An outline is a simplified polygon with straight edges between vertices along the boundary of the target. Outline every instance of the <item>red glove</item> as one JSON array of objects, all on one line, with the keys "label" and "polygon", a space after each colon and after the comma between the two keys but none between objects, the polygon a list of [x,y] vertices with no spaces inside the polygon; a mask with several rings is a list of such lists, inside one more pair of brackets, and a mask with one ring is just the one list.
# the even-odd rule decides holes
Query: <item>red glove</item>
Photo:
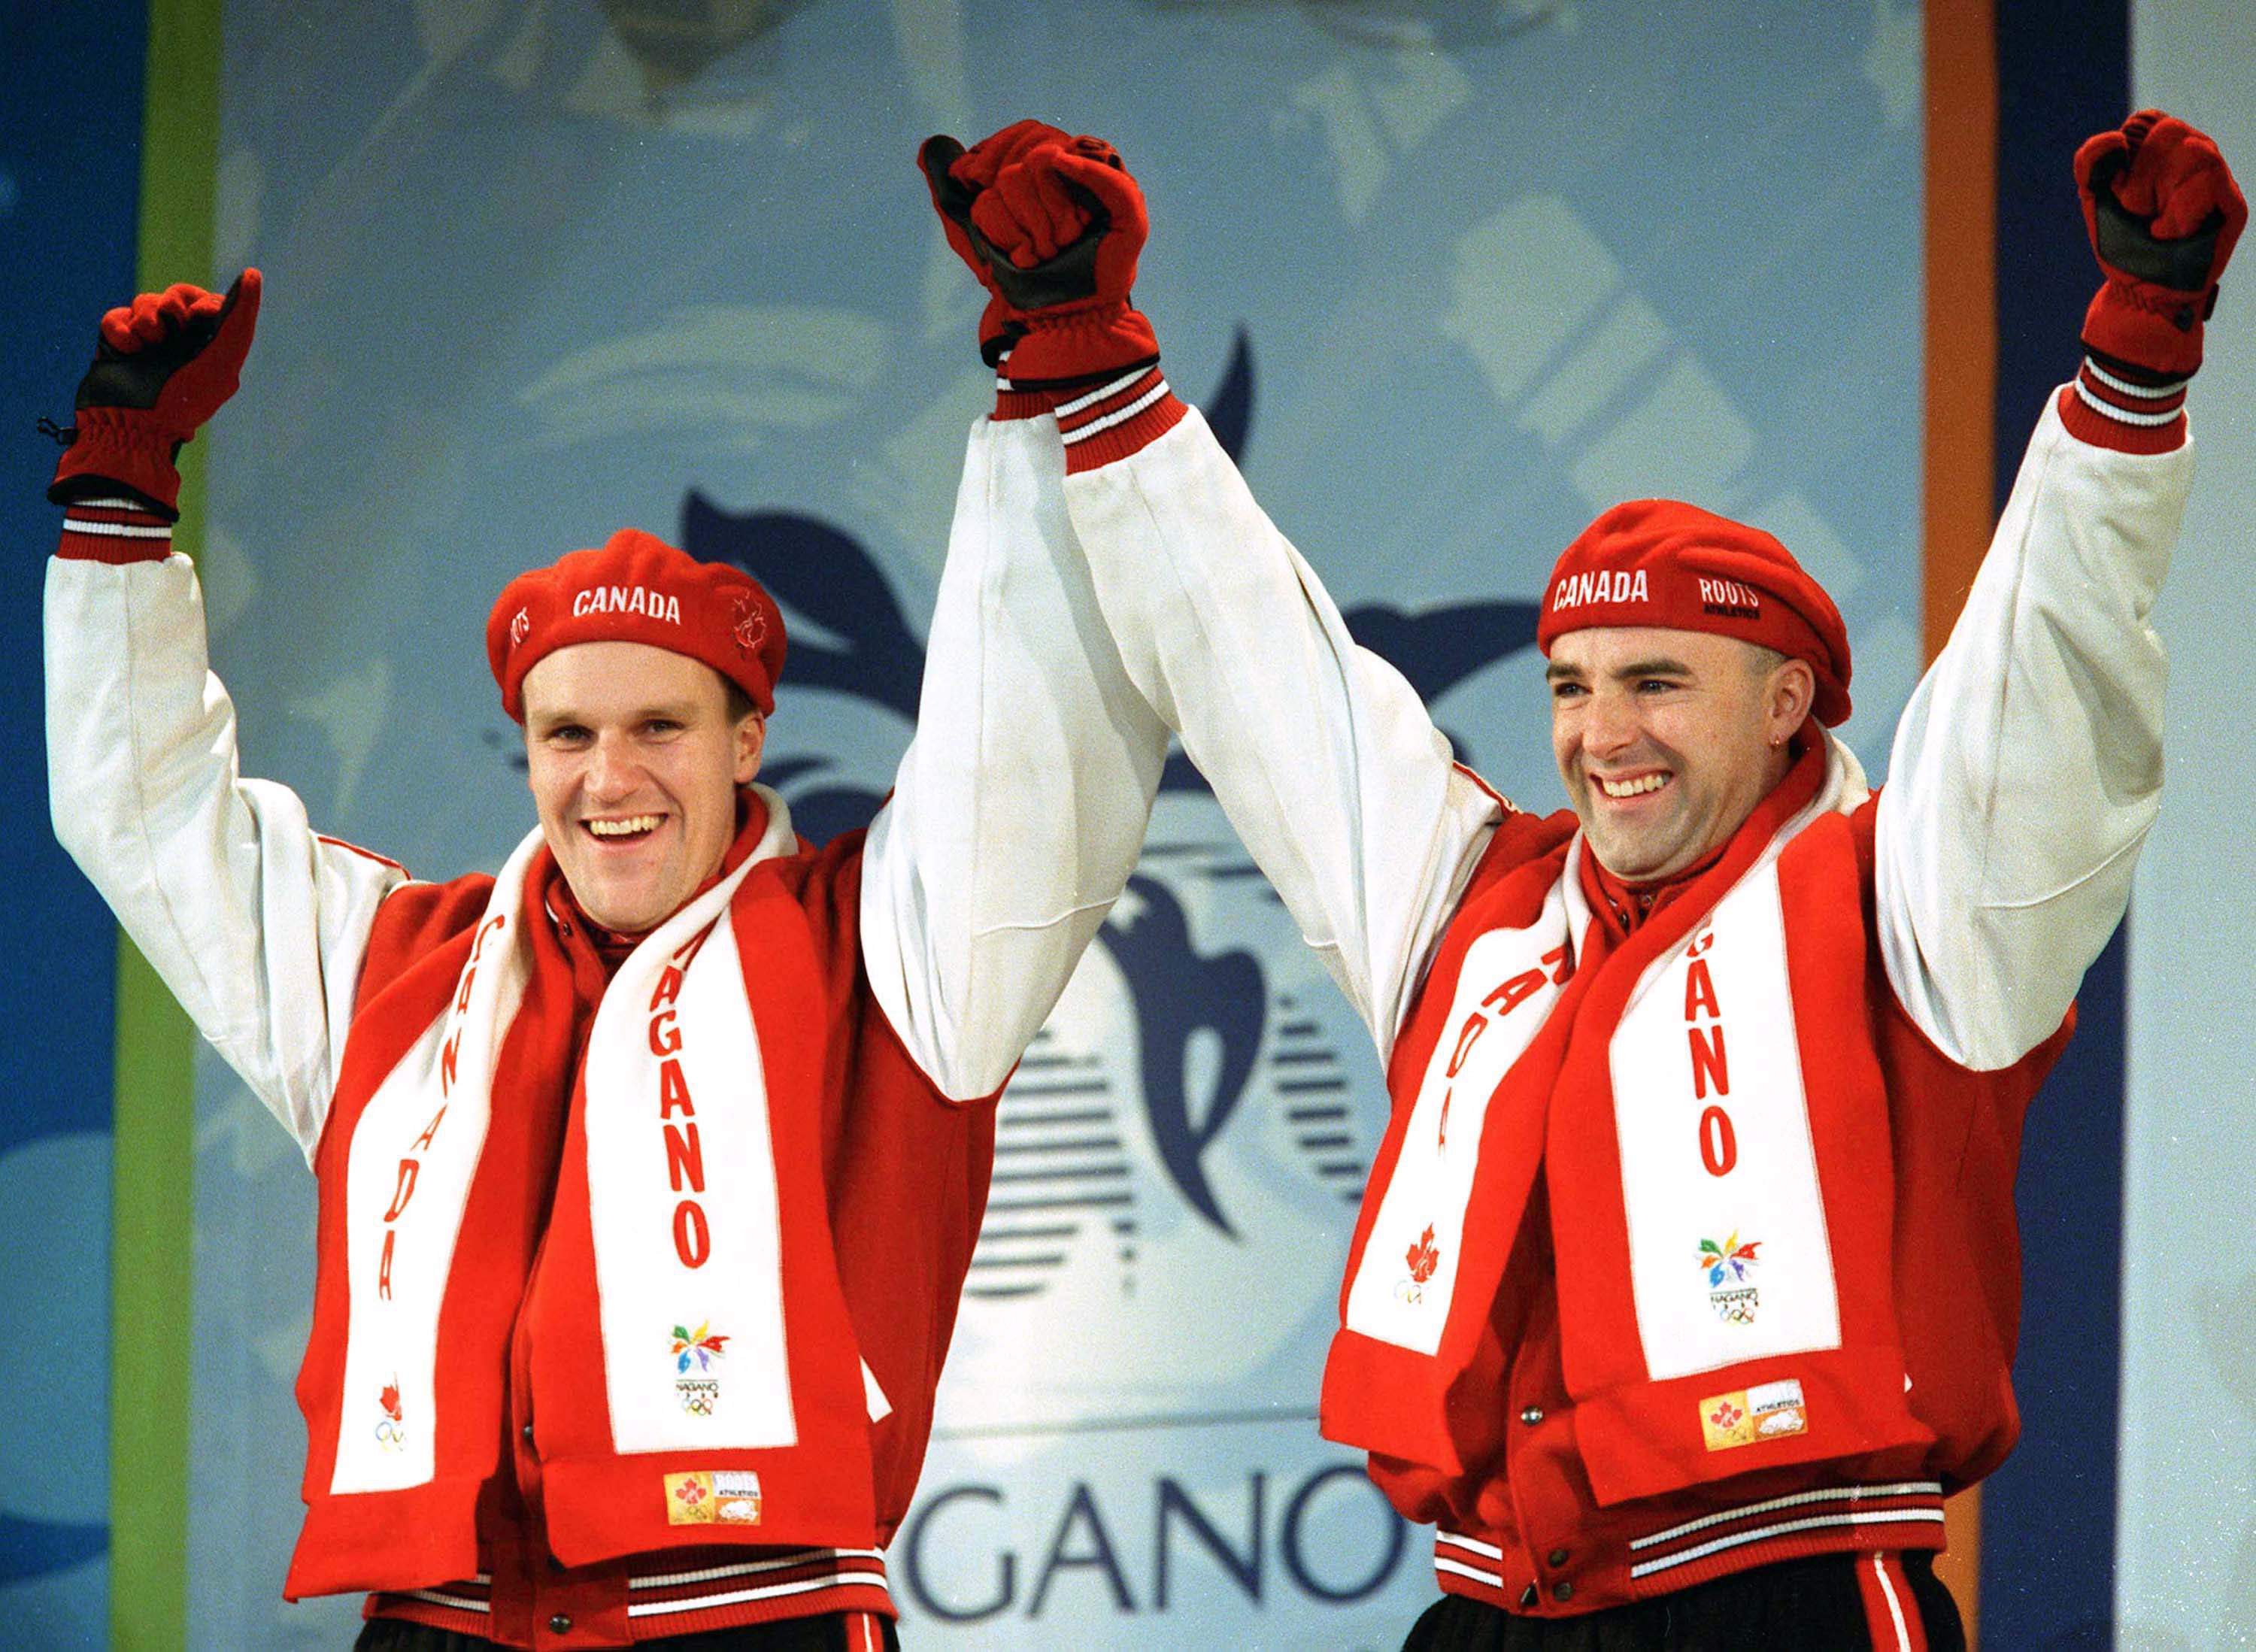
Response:
[{"label": "red glove", "polygon": [[1071,140],[1061,130],[1026,118],[1003,129],[967,151],[954,138],[937,135],[920,146],[918,158],[950,246],[965,263],[991,296],[979,328],[983,359],[995,366],[1026,330],[1010,320],[1007,304],[997,292],[990,261],[992,251],[973,229],[970,210],[976,194],[989,187],[1002,166],[1038,147],[1061,145]]},{"label": "red glove", "polygon": [[996,298],[983,325],[983,350],[994,361],[998,342],[1010,352],[1009,378],[1021,387],[1068,387],[1157,361],[1159,345],[1149,321],[1128,303],[1148,223],[1141,192],[1110,145],[1090,137],[1068,138],[1053,128],[1022,121],[965,152],[945,137],[928,140],[920,156],[951,241]]},{"label": "red glove", "polygon": [[2136,370],[2167,379],[2187,378],[2202,364],[2203,323],[2214,310],[2220,276],[2247,219],[2247,208],[2231,171],[2211,138],[2175,118],[2150,109],[2133,116],[2119,131],[2095,135],[2079,148],[2074,162],[2088,233],[2106,279],[2088,310],[2082,342],[2104,365]]},{"label": "red glove", "polygon": [[167,517],[176,519],[180,479],[174,462],[178,451],[234,392],[255,331],[261,292],[260,272],[250,268],[222,297],[184,283],[137,297],[130,306],[111,309],[102,319],[97,355],[77,390],[75,436],[62,455],[47,496],[58,505],[125,486],[145,497]]}]

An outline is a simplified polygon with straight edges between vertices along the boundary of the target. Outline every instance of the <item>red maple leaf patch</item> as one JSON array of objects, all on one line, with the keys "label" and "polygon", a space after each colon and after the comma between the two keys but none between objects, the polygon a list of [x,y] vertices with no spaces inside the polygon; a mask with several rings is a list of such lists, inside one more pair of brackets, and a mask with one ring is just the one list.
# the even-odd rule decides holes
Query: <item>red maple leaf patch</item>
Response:
[{"label": "red maple leaf patch", "polygon": [[1439,1252],[1433,1243],[1434,1228],[1428,1224],[1418,1242],[1407,1249],[1406,1258],[1414,1281],[1421,1285],[1432,1276],[1438,1266]]},{"label": "red maple leaf patch", "polygon": [[395,1423],[401,1421],[403,1416],[398,1384],[396,1380],[382,1387],[379,1402],[386,1415]]}]

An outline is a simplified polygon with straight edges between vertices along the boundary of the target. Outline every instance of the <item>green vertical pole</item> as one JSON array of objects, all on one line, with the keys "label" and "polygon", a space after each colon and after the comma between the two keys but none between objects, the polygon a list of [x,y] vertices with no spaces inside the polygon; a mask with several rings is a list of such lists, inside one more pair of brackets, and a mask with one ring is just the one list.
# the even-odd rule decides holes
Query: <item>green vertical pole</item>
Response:
[{"label": "green vertical pole", "polygon": [[[112,1306],[110,1629],[112,1647],[130,1651],[184,1647],[186,1635],[193,1219],[194,1035],[186,1016],[135,948],[120,935],[117,971]],[[212,279],[222,0],[151,0],[137,269],[143,289]],[[203,489],[202,443],[183,450],[182,517],[174,546],[194,556],[199,548]]]}]

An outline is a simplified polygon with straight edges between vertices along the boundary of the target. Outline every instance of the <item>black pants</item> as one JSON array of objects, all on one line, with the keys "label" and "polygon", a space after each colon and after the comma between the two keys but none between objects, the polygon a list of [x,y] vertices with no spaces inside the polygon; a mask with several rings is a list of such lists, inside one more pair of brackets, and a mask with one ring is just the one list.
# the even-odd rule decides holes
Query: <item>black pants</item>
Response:
[{"label": "black pants", "polygon": [[[1697,1585],[1662,1597],[1567,1619],[1525,1618],[1467,1598],[1446,1595],[1421,1617],[1405,1644],[1404,1652],[1861,1652],[1876,1645],[1856,1567],[1871,1564],[1870,1555],[1840,1554],[1772,1564]],[[1931,1652],[1965,1652],[1964,1632],[1953,1599],[1933,1572],[1931,1557],[1921,1550],[1900,1555],[1914,1599],[1900,1603],[1907,1621],[1915,1614]],[[1877,1646],[1894,1652],[1892,1634]]]},{"label": "black pants", "polygon": [[[636,1652],[849,1652],[844,1614],[832,1613],[759,1625],[711,1630],[637,1643]],[[355,1652],[490,1652],[497,1642],[397,1619],[369,1620],[355,1644]],[[893,1621],[880,1618],[885,1652],[899,1652],[899,1643]]]}]

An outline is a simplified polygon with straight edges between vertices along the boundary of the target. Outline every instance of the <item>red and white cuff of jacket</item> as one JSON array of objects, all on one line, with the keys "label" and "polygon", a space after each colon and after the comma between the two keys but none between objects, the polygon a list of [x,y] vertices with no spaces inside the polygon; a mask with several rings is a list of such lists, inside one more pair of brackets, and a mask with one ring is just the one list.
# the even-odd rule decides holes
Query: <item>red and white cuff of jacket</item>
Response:
[{"label": "red and white cuff of jacket", "polygon": [[1055,413],[1066,453],[1068,474],[1078,474],[1132,455],[1174,427],[1188,409],[1174,394],[1155,363],[1136,367],[1087,389],[1034,392],[1017,388],[1007,377],[1007,356],[998,378],[997,420]]},{"label": "red and white cuff of jacket", "polygon": [[2076,378],[2060,392],[2059,409],[2063,424],[2078,440],[2121,451],[2150,454],[2175,450],[2187,440],[2184,406],[2189,378],[2168,378],[2086,355]]},{"label": "red and white cuff of jacket", "polygon": [[118,564],[161,560],[172,551],[173,526],[166,517],[149,509],[145,503],[120,492],[74,500],[67,506],[57,554],[63,558]]}]

